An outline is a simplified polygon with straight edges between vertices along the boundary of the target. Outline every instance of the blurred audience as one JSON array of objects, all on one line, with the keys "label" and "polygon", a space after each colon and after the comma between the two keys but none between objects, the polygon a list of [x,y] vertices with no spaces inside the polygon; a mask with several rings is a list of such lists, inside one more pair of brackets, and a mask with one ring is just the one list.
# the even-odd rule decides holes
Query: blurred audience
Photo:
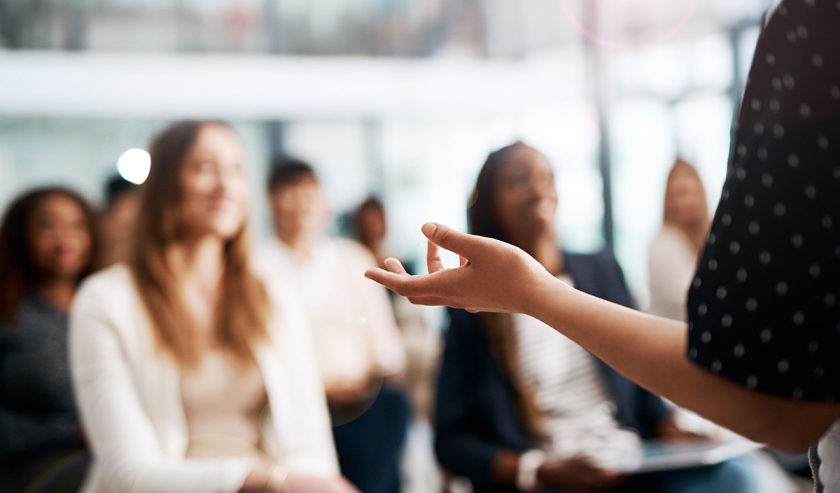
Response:
[{"label": "blurred audience", "polygon": [[95,257],[95,217],[87,203],[75,192],[62,188],[44,188],[27,193],[10,204],[0,229],[0,492],[15,493],[26,491],[76,492],[81,484],[87,460],[71,385],[67,351],[68,341],[68,312],[79,283],[91,270]]},{"label": "blurred audience", "polygon": [[363,277],[364,271],[376,265],[376,260],[363,246],[354,241],[326,236],[331,217],[328,201],[312,168],[306,163],[288,158],[279,158],[272,165],[268,182],[269,199],[274,219],[276,236],[262,246],[257,258],[266,275],[286,279],[294,284],[303,298],[315,339],[317,356],[334,425],[334,437],[342,473],[365,493],[396,493],[400,487],[400,454],[405,440],[409,415],[408,403],[397,385],[407,367],[405,349],[385,289]]},{"label": "blurred audience", "polygon": [[[737,460],[715,466],[621,478],[609,470],[611,463],[640,449],[643,438],[678,440],[697,437],[678,428],[663,401],[629,381],[574,343],[537,320],[526,316],[488,313],[472,314],[462,310],[450,310],[451,324],[447,332],[436,406],[436,451],[441,464],[453,474],[470,478],[474,493],[528,491],[751,492],[755,481]],[[625,306],[633,306],[617,261],[610,254],[578,255],[564,252],[558,244],[555,223],[558,199],[552,167],[544,155],[527,145],[516,143],[490,154],[479,175],[468,213],[471,233],[509,242],[525,250],[560,279],[578,289]]]},{"label": "blurred audience", "polygon": [[131,247],[130,243],[139,206],[140,200],[138,186],[126,180],[121,176],[116,174],[107,180],[105,188],[105,206],[100,218],[99,227],[101,248],[98,263],[100,268],[108,267],[118,262],[126,261]]},{"label": "blurred audience", "polygon": [[[406,346],[407,361],[405,375],[405,386],[409,393],[415,418],[426,421],[430,419],[431,404],[441,346],[440,332],[427,324],[424,307],[410,303],[407,299],[389,291],[397,323]],[[380,267],[384,267],[384,260],[390,256],[387,241],[388,232],[386,211],[383,203],[377,197],[369,197],[358,206],[353,215],[354,230],[360,243],[368,248]],[[405,261],[401,263],[410,271],[410,262]]]},{"label": "blurred audience", "polygon": [[246,160],[240,140],[227,125],[213,122],[186,122],[173,125],[159,135],[151,145],[152,168],[141,194],[137,228],[127,263],[120,263],[90,277],[82,286],[70,314],[70,358],[77,399],[94,458],[84,491],[88,493],[179,493],[269,491],[352,493],[355,489],[339,476],[327,410],[304,315],[290,292],[277,282],[260,280],[250,268],[246,221],[250,200]]},{"label": "blurred audience", "polygon": [[661,228],[652,241],[649,248],[649,282],[651,301],[650,312],[655,315],[681,321],[687,321],[686,306],[687,296],[711,223],[704,185],[695,167],[681,159],[676,161],[669,173],[667,178],[663,211],[663,222]]}]

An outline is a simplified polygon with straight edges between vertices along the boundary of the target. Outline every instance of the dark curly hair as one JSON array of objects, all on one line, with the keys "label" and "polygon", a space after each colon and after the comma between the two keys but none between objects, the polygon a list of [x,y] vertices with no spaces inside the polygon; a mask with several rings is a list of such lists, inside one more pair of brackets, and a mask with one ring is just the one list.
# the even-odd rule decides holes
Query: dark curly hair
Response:
[{"label": "dark curly hair", "polygon": [[14,321],[18,305],[22,299],[35,291],[43,276],[31,258],[31,239],[28,231],[33,212],[49,198],[58,195],[69,198],[78,204],[85,216],[87,229],[91,239],[91,249],[89,257],[79,277],[79,282],[92,271],[97,252],[96,216],[93,210],[84,198],[74,191],[63,187],[48,187],[34,190],[21,195],[9,206],[0,226],[0,321],[10,323]]}]

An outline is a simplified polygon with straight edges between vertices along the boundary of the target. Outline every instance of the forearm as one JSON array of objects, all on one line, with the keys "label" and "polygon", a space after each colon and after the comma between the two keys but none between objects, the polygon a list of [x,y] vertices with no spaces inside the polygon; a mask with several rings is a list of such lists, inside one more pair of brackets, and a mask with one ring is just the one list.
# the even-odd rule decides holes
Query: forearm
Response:
[{"label": "forearm", "polygon": [[[661,319],[612,304],[581,293],[557,280],[536,260],[521,250],[500,241],[463,234],[445,226],[427,222],[422,230],[430,240],[428,253],[429,275],[411,278],[396,261],[387,261],[390,272],[371,271],[366,274],[417,304],[458,306],[475,312],[484,311],[524,313],[536,317],[567,336],[640,385],[747,437],[788,450],[800,450],[815,442],[840,413],[840,405],[792,401],[751,391],[693,365],[686,357],[687,331],[685,324]],[[440,246],[462,256],[461,267],[445,269],[440,261],[438,250]]]},{"label": "forearm", "polygon": [[528,308],[528,313],[545,322],[578,343],[621,373],[649,390],[751,439],[784,449],[801,450],[813,443],[840,413],[840,406],[819,403],[799,402],[752,391],[709,372],[691,363],[686,356],[687,324],[654,317],[616,305],[582,293],[560,283],[546,280],[535,289]]}]

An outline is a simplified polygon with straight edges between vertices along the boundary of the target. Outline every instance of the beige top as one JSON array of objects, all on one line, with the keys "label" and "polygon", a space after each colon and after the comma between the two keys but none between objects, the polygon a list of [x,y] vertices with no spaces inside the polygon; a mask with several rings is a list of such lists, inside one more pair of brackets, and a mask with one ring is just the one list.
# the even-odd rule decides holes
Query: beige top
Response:
[{"label": "beige top", "polygon": [[357,242],[339,238],[324,238],[314,246],[309,258],[304,258],[273,237],[258,250],[254,263],[264,277],[282,279],[294,287],[304,303],[313,333],[320,371],[327,390],[355,384],[381,371],[387,376],[404,372],[406,362],[405,347],[385,288],[363,277],[366,270],[377,265],[373,256]]},{"label": "beige top", "polygon": [[202,457],[259,456],[262,443],[260,428],[260,417],[268,402],[262,377],[254,364],[244,367],[235,361],[232,356],[220,350],[213,350],[204,355],[201,365],[196,371],[183,374],[181,380],[181,393],[190,437],[186,457]]},{"label": "beige top", "polygon": [[657,316],[685,322],[687,317],[686,306],[688,291],[697,267],[697,257],[688,240],[682,232],[670,226],[663,226],[651,242],[649,249],[649,261],[650,313]]}]

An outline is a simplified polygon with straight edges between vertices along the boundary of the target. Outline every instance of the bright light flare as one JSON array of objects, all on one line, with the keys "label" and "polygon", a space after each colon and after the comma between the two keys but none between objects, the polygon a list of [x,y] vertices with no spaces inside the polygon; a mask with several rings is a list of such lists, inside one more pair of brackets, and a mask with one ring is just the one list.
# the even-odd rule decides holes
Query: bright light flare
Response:
[{"label": "bright light flare", "polygon": [[142,149],[134,149],[126,150],[119,158],[117,164],[117,169],[120,175],[126,180],[135,184],[139,185],[145,182],[149,174],[151,165],[151,158],[149,153]]}]

